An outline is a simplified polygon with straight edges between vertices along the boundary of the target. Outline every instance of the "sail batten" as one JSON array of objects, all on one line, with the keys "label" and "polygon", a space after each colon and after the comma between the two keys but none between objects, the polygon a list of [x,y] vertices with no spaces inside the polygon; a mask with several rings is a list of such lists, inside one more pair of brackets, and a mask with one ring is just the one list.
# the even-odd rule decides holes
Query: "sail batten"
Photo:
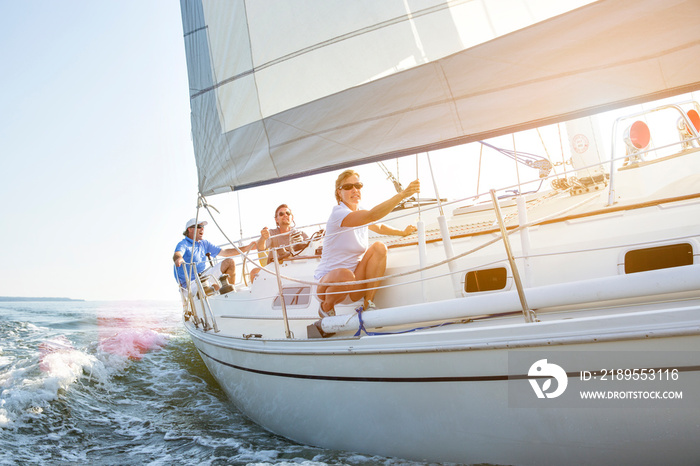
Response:
[{"label": "sail batten", "polygon": [[[208,0],[181,0],[191,94],[193,138],[201,193],[206,194],[261,185],[355,165],[450,146],[694,90],[700,89],[700,30],[700,2],[689,0],[603,0],[580,6],[585,1],[551,2],[561,13],[530,25],[501,27],[488,2],[421,0],[336,2],[327,0],[272,1],[281,10],[265,16],[265,6],[258,0],[215,2]],[[511,0],[510,4],[532,8],[548,1]],[[485,31],[476,31],[485,16],[494,21]],[[304,24],[312,26],[321,21],[320,30],[297,31]],[[290,26],[281,23],[291,7],[294,13]],[[347,11],[379,5],[379,11]],[[465,29],[470,23],[476,30],[472,39]],[[376,20],[375,24],[361,24],[365,17]],[[295,17],[309,12],[309,19]],[[483,3],[486,13],[476,8]]]}]

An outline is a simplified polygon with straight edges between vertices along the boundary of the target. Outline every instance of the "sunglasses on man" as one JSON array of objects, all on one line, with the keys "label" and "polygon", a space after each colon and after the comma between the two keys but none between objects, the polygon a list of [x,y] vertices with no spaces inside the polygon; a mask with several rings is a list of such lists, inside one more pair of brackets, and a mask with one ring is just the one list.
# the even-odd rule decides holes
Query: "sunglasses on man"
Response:
[{"label": "sunglasses on man", "polygon": [[363,187],[363,183],[359,182],[355,183],[347,183],[340,186],[340,189],[345,190],[350,190],[353,188],[359,190]]}]

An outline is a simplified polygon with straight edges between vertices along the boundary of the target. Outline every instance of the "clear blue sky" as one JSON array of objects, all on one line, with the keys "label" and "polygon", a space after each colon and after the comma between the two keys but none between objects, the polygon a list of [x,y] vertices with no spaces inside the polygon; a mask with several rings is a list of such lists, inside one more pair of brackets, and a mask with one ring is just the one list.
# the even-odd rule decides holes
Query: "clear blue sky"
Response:
[{"label": "clear blue sky", "polygon": [[170,257],[184,223],[195,212],[196,174],[190,137],[188,90],[179,3],[173,0],[67,1],[32,0],[19,2],[0,1],[0,13],[4,24],[0,31],[0,86],[0,155],[2,162],[0,181],[2,264],[0,271],[0,296],[55,296],[90,299],[175,299]]}]

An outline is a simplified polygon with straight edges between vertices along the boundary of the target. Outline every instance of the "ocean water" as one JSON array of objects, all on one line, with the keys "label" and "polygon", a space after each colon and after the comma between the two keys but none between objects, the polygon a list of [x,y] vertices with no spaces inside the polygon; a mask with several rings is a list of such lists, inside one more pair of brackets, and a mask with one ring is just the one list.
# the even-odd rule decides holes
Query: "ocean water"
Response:
[{"label": "ocean water", "polygon": [[178,302],[0,302],[0,465],[79,465],[241,465],[256,464],[353,465],[376,464],[381,465],[410,464],[402,460],[320,449],[294,443],[266,431],[249,420],[232,405],[209,373],[181,325],[180,315],[181,307]]}]

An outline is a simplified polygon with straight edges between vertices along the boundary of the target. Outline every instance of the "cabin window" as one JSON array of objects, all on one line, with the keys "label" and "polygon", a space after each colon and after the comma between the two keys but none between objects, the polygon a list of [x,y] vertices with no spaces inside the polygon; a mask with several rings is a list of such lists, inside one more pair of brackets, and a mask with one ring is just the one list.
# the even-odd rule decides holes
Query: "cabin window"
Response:
[{"label": "cabin window", "polygon": [[688,243],[677,244],[634,250],[630,251],[626,253],[624,262],[626,274],[683,266],[693,264],[693,251],[692,246]]},{"label": "cabin window", "polygon": [[[311,292],[310,287],[306,286],[298,287],[283,287],[283,293],[285,301],[285,305],[289,307],[291,306],[306,307],[310,304],[310,294]],[[278,294],[273,303],[273,309],[278,309],[282,307],[280,298]]]},{"label": "cabin window", "polygon": [[507,284],[507,271],[505,267],[500,267],[498,268],[486,269],[467,272],[465,282],[465,291],[469,293],[499,290],[504,289]]}]

